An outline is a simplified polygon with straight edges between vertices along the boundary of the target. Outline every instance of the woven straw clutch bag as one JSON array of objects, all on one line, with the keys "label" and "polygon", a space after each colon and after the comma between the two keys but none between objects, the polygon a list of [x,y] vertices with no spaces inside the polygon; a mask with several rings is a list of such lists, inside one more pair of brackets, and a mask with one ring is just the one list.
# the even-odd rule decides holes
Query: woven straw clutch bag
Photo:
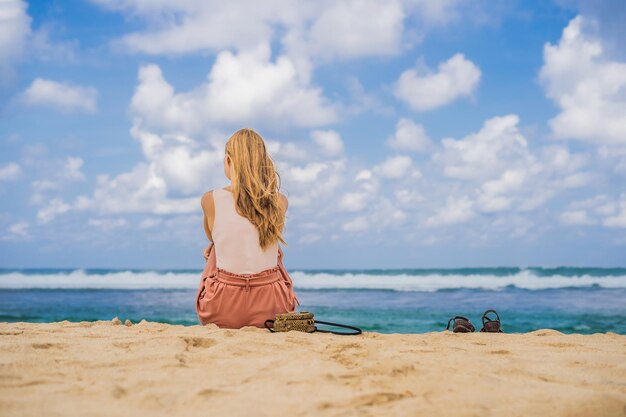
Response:
[{"label": "woven straw clutch bag", "polygon": [[307,332],[311,333],[315,331],[314,315],[310,312],[302,311],[301,312],[276,314],[274,323],[273,331],[282,332],[293,330]]}]

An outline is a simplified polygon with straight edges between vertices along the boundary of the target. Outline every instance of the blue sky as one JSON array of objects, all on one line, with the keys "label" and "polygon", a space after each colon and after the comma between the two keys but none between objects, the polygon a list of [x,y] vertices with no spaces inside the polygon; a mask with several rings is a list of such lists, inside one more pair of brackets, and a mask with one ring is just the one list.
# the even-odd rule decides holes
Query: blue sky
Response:
[{"label": "blue sky", "polygon": [[266,139],[290,201],[286,232],[286,266],[293,268],[370,268],[561,265],[626,266],[626,53],[619,45],[626,8],[621,1],[502,2],[458,0],[283,2],[142,1],[138,0],[41,1],[3,0],[0,6],[0,267],[202,268],[205,239],[199,200],[204,191],[227,184],[221,168],[224,141],[239,127],[254,127]]}]

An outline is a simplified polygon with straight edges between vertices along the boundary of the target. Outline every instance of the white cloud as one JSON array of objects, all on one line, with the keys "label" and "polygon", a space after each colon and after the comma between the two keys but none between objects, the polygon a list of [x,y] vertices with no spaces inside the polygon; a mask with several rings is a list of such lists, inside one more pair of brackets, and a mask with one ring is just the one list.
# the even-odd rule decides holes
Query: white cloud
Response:
[{"label": "white cloud", "polygon": [[368,224],[367,220],[365,216],[359,216],[347,222],[342,225],[342,230],[350,232],[355,232],[364,231],[368,229]]},{"label": "white cloud", "polygon": [[298,243],[301,244],[305,245],[312,244],[320,240],[321,236],[317,234],[304,234],[298,239]]},{"label": "white cloud", "polygon": [[346,161],[343,159],[331,160],[310,162],[301,166],[278,160],[277,167],[289,200],[290,207],[301,209],[305,211],[313,211],[318,210],[327,211],[329,208],[329,200],[336,198],[338,190],[345,180],[344,175],[346,167]]},{"label": "white cloud", "polygon": [[410,174],[409,171],[412,167],[412,159],[407,156],[396,156],[394,157],[390,157],[374,168],[374,171],[381,175],[382,177],[390,179],[398,179]]},{"label": "white cloud", "polygon": [[612,228],[626,228],[626,193],[622,193],[618,201],[615,202],[615,208],[609,215],[604,218],[603,223],[604,226]]},{"label": "white cloud", "polygon": [[24,0],[0,0],[0,85],[14,81],[16,73],[15,68],[17,64],[28,59],[36,59],[43,62],[52,61],[66,61],[74,59],[74,51],[77,46],[77,41],[58,42],[51,39],[52,29],[50,25],[43,23],[35,32],[31,28],[32,19],[27,12],[29,4]]},{"label": "white cloud", "polygon": [[0,241],[5,241],[9,242],[22,241],[28,240],[32,237],[30,233],[30,223],[26,221],[18,221],[18,222],[11,224],[7,227],[6,231],[0,234]]},{"label": "white cloud", "polygon": [[445,206],[439,210],[432,216],[427,219],[426,224],[428,226],[442,226],[467,222],[469,220],[474,216],[473,203],[469,198],[465,197],[458,198],[452,197],[448,197]]},{"label": "white cloud", "polygon": [[463,54],[457,53],[448,60],[439,64],[437,72],[426,69],[419,74],[415,69],[409,69],[403,72],[394,87],[394,93],[397,98],[405,102],[415,111],[422,111],[431,110],[445,105],[465,96],[469,96],[477,87],[481,77],[481,70],[471,61],[466,59]]},{"label": "white cloud", "polygon": [[572,211],[565,211],[558,216],[562,223],[570,225],[590,225],[595,224],[594,220],[590,218],[587,212],[583,210],[576,210]]},{"label": "white cloud", "polygon": [[149,162],[151,171],[166,184],[169,189],[183,195],[187,195],[206,191],[207,179],[222,171],[223,159],[223,151],[217,149],[217,145],[203,146],[181,134],[166,134],[158,135],[144,130],[139,126],[140,122],[137,118],[130,134],[141,143],[144,154]]},{"label": "white cloud", "polygon": [[344,2],[322,1],[309,4],[287,1],[275,1],[258,4],[253,2],[246,5],[246,13],[240,13],[241,4],[216,1],[158,2],[146,2],[139,0],[91,0],[104,7],[123,12],[145,20],[149,29],[124,35],[117,43],[131,51],[152,54],[174,54],[231,48],[243,49],[253,46],[258,42],[269,42],[284,30],[280,40],[287,45],[297,39],[299,43],[305,43],[308,49],[317,54],[366,55],[378,53],[387,54],[396,49],[401,39],[404,15],[402,2],[398,1],[348,1]]},{"label": "white cloud", "polygon": [[271,3],[264,5],[252,3],[245,4],[246,13],[241,13],[242,4],[238,5],[216,1],[148,2],[140,0],[91,0],[110,9],[124,11],[131,15],[146,20],[150,29],[127,34],[116,41],[117,45],[130,51],[156,55],[161,54],[181,54],[206,50],[217,50],[233,48],[245,49],[270,40],[273,32],[272,25],[275,20],[289,19],[288,11],[282,12],[279,4]]},{"label": "white cloud", "polygon": [[604,194],[601,194],[585,200],[577,201],[570,203],[567,210],[563,214],[559,216],[561,222],[573,225],[587,225],[600,224],[608,228],[626,228],[626,193],[622,193],[618,198],[612,198]]},{"label": "white cloud", "polygon": [[90,87],[86,87],[38,78],[20,95],[20,100],[23,104],[33,106],[46,106],[58,109],[64,112],[84,112],[91,113],[96,111],[97,89]]},{"label": "white cloud", "polygon": [[422,17],[421,21],[434,25],[442,25],[454,21],[458,18],[460,7],[464,0],[439,0],[435,1],[429,0],[409,0],[407,3],[409,9],[415,12]]},{"label": "white cloud", "polygon": [[62,62],[60,63],[76,62],[76,51],[78,48],[78,41],[74,40],[64,41],[52,40],[52,33],[54,28],[49,23],[44,23],[39,29],[33,32],[30,38],[30,49],[29,54],[36,57],[39,61],[46,62]]},{"label": "white cloud", "polygon": [[23,57],[23,53],[29,36],[31,32],[30,26],[31,20],[27,13],[27,3],[22,0],[4,0],[0,2],[0,82],[13,76],[13,66],[17,61]]},{"label": "white cloud", "polygon": [[321,89],[301,83],[297,78],[294,64],[286,56],[280,56],[272,63],[270,45],[262,44],[255,49],[235,55],[228,51],[219,53],[209,74],[207,82],[186,93],[176,93],[171,85],[165,80],[159,67],[155,65],[144,65],[139,72],[139,82],[132,100],[132,110],[142,117],[144,127],[152,129],[164,129],[189,133],[197,133],[215,123],[225,123],[240,124],[280,122],[302,126],[318,126],[336,121],[336,110],[322,94]]},{"label": "white cloud", "polygon": [[318,180],[319,175],[330,166],[323,162],[311,162],[313,163],[308,163],[302,167],[298,166],[294,166],[286,167],[289,172],[289,178],[293,179],[295,182],[306,183],[311,183]]},{"label": "white cloud", "polygon": [[127,225],[126,219],[122,218],[90,218],[88,221],[88,225],[93,226],[104,231],[106,231],[120,228]]},{"label": "white cloud", "polygon": [[149,217],[142,219],[138,227],[141,229],[149,229],[154,228],[162,224],[163,223],[163,219],[158,217]]},{"label": "white cloud", "polygon": [[85,176],[81,169],[83,165],[83,160],[78,157],[73,157],[69,156],[62,161],[47,161],[44,165],[50,165],[46,171],[46,178],[33,181],[31,185],[33,192],[31,196],[31,202],[38,205],[47,203],[50,198],[49,195],[52,192],[58,192],[70,183],[84,181]]},{"label": "white cloud", "polygon": [[351,192],[343,195],[340,201],[339,206],[342,210],[351,212],[360,211],[366,207],[368,199],[368,194],[363,192]]},{"label": "white cloud", "polygon": [[331,157],[338,156],[343,152],[344,146],[340,136],[338,133],[332,130],[317,130],[310,133],[314,141],[321,149],[324,154]]},{"label": "white cloud", "polygon": [[19,178],[22,173],[22,170],[19,164],[14,162],[10,162],[1,166],[0,167],[0,181],[10,181]]},{"label": "white cloud", "polygon": [[139,29],[123,35],[113,42],[114,48],[133,53],[157,55],[199,54],[226,50],[239,51],[251,50],[261,43],[273,44],[293,62],[302,81],[310,81],[314,67],[338,60],[354,59],[363,57],[396,55],[412,48],[424,38],[426,32],[433,26],[441,26],[459,20],[463,14],[467,22],[484,19],[482,9],[489,9],[489,20],[500,13],[488,2],[477,3],[461,0],[361,0],[301,2],[282,0],[245,3],[245,13],[241,13],[242,3],[213,0],[194,1],[90,0],[106,9],[122,13],[139,24]]},{"label": "white cloud", "polygon": [[64,165],[62,170],[59,175],[60,178],[67,181],[84,181],[85,177],[81,170],[84,162],[82,158],[76,157],[68,157]]},{"label": "white cloud", "polygon": [[[537,209],[562,190],[584,186],[594,180],[594,174],[582,170],[586,164],[586,156],[582,154],[572,154],[566,146],[550,146],[542,148],[535,152],[530,149],[527,141],[518,128],[519,118],[515,115],[509,115],[486,120],[480,131],[471,134],[459,140],[448,138],[442,140],[442,149],[433,156],[434,162],[440,166],[445,176],[457,181],[449,185],[456,199],[468,198],[475,213],[492,213],[510,211],[524,212]],[[431,224],[445,223],[436,216],[429,220]],[[454,209],[449,200],[447,211],[455,213]],[[457,196],[459,189],[464,189],[462,198]]]},{"label": "white cloud", "polygon": [[419,206],[417,205],[424,201],[424,197],[421,194],[414,190],[406,189],[399,189],[394,192],[395,198],[401,206],[405,206],[409,208],[415,208]]},{"label": "white cloud", "polygon": [[54,198],[46,203],[43,207],[38,210],[37,214],[37,218],[40,224],[44,224],[48,223],[53,220],[57,216],[67,212],[71,210],[71,206],[62,200],[58,198]]},{"label": "white cloud", "polygon": [[626,98],[623,93],[626,88],[626,62],[612,61],[605,55],[602,42],[587,33],[593,23],[578,15],[566,27],[558,44],[554,45],[547,43],[544,47],[544,64],[540,72],[540,78],[546,90],[546,94],[559,106],[561,112],[550,121],[550,126],[555,137],[559,138],[584,140],[595,144],[622,145],[626,144]]},{"label": "white cloud", "polygon": [[404,13],[402,2],[395,0],[378,0],[366,2],[354,0],[340,2],[332,1],[326,3],[317,12],[313,22],[308,32],[305,36],[308,47],[314,56],[329,57],[353,57],[373,55],[391,55],[398,52],[402,34]]},{"label": "white cloud", "polygon": [[512,160],[521,165],[528,166],[533,164],[535,159],[528,149],[527,141],[518,129],[519,118],[514,114],[501,117],[495,117],[486,121],[480,131],[469,135],[460,140],[446,138],[441,141],[443,149],[433,156],[436,160],[442,163],[445,175],[451,178],[466,179],[487,179],[499,174],[509,167]]},{"label": "white cloud", "polygon": [[12,235],[23,238],[28,237],[29,233],[28,232],[30,226],[29,222],[24,221],[13,224],[9,227],[9,231]]},{"label": "white cloud", "polygon": [[109,214],[118,213],[143,213],[166,214],[191,213],[199,211],[199,197],[174,199],[167,196],[167,185],[164,179],[156,173],[156,166],[144,163],[139,163],[129,172],[120,174],[112,178],[108,175],[99,175],[97,182],[97,186],[91,197],[81,196],[75,202],[72,207],[77,210],[88,210],[96,212]]},{"label": "white cloud", "polygon": [[418,152],[426,151],[432,147],[432,141],[428,136],[423,126],[415,123],[411,119],[401,118],[396,125],[396,131],[394,135],[387,140],[388,145],[395,149]]},{"label": "white cloud", "polygon": [[355,180],[358,181],[364,181],[369,180],[372,178],[372,174],[371,170],[360,170],[355,177]]},{"label": "white cloud", "polygon": [[304,147],[298,144],[291,142],[286,142],[272,141],[266,140],[266,145],[270,154],[279,159],[284,160],[299,161],[307,160],[310,155]]}]

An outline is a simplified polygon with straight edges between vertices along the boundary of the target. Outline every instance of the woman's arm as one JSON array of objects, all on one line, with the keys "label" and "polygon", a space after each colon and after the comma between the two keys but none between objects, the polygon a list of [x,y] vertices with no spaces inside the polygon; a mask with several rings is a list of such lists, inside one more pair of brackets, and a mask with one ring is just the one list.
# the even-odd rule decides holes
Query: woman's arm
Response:
[{"label": "woman's arm", "polygon": [[209,191],[204,193],[201,199],[201,206],[203,210],[203,225],[207,238],[211,241],[213,241],[211,231],[214,221],[214,217],[215,211],[214,207],[213,192]]}]

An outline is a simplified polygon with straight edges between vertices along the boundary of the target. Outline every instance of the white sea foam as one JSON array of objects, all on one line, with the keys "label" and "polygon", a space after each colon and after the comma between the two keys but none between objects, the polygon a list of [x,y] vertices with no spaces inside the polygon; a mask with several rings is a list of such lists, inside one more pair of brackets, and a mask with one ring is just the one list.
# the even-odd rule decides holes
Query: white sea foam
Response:
[{"label": "white sea foam", "polygon": [[125,271],[110,272],[102,274],[89,274],[84,270],[79,269],[67,272],[39,274],[12,272],[0,274],[0,289],[30,289],[37,288],[60,289],[173,289],[198,288],[200,273],[190,273],[168,272],[162,273],[150,271],[141,272]]},{"label": "white sea foam", "polygon": [[[511,286],[524,289],[535,290],[557,288],[598,286],[604,288],[626,288],[626,275],[614,276],[599,276],[583,275],[570,277],[561,275],[539,276],[531,270],[522,270],[513,274],[502,276],[486,274],[440,274],[434,273],[426,275],[349,273],[337,274],[294,271],[290,273],[296,289],[381,289],[401,291],[433,291],[459,288],[498,290]],[[192,289],[198,288],[200,273],[178,272],[160,272],[146,271],[142,272],[118,271],[100,274],[88,273],[84,270],[78,269],[70,272],[46,273],[32,273],[10,272],[0,273],[0,289],[32,289],[36,288],[65,289]]]},{"label": "white sea foam", "polygon": [[611,276],[599,277],[584,275],[571,277],[559,275],[541,277],[528,270],[523,270],[512,275],[500,276],[485,274],[441,274],[415,275],[406,274],[394,275],[379,275],[347,273],[339,276],[330,274],[295,272],[291,274],[296,287],[312,289],[317,288],[349,288],[388,289],[400,291],[433,291],[449,289],[477,289],[500,290],[510,286],[525,289],[535,290],[572,287],[589,287],[595,285],[605,288],[626,288],[626,276]]}]

